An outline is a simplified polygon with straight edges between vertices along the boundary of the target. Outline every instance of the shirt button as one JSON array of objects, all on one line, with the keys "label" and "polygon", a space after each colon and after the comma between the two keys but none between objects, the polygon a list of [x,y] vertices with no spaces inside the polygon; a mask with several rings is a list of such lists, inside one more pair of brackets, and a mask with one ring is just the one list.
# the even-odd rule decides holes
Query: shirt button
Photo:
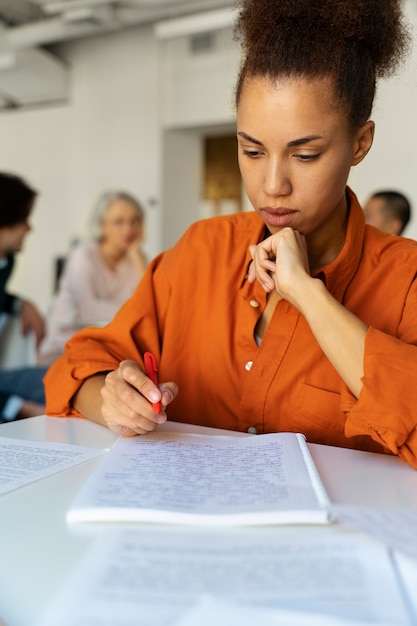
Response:
[{"label": "shirt button", "polygon": [[255,308],[259,307],[259,302],[257,300],[253,299],[251,299],[249,303],[250,303],[251,306]]},{"label": "shirt button", "polygon": [[245,365],[245,367],[246,371],[250,371],[252,367],[253,363],[252,361],[248,361]]},{"label": "shirt button", "polygon": [[256,435],[257,433],[257,429],[254,427],[249,427],[247,430],[248,433],[251,434],[252,434]]}]

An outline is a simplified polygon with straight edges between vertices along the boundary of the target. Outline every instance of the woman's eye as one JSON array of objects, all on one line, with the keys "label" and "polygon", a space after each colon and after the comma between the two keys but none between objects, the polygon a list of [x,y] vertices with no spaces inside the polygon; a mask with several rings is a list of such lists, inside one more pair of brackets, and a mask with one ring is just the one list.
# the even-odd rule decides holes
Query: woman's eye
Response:
[{"label": "woman's eye", "polygon": [[297,158],[302,161],[311,161],[316,159],[321,155],[318,153],[316,154],[294,154],[293,156]]},{"label": "woman's eye", "polygon": [[250,157],[255,158],[263,154],[262,153],[262,152],[255,150],[251,150],[243,149],[243,154]]}]

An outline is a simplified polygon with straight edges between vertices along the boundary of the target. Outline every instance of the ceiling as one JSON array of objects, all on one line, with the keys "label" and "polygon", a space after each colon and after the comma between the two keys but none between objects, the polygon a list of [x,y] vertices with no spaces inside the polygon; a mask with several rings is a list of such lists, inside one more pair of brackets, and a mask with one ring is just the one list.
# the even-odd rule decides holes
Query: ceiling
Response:
[{"label": "ceiling", "polygon": [[0,110],[32,105],[66,99],[68,86],[68,70],[53,53],[53,44],[122,30],[137,25],[151,24],[159,21],[189,16],[213,10],[229,8],[234,5],[234,0],[0,0]]},{"label": "ceiling", "polygon": [[0,49],[9,46],[19,47],[33,45],[43,45],[60,41],[125,28],[133,25],[151,23],[157,21],[233,5],[231,0],[0,0]]}]

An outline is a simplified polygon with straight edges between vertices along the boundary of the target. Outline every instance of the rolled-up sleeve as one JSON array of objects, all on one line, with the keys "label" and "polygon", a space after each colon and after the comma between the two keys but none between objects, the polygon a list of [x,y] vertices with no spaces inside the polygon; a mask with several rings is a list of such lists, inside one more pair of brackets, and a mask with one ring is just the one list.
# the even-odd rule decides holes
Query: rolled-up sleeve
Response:
[{"label": "rolled-up sleeve", "polygon": [[366,336],[363,387],[358,400],[347,393],[343,400],[344,408],[347,416],[345,430],[346,436],[350,437],[358,435],[368,434],[377,442],[412,465],[417,467],[417,346],[410,344],[370,327]]}]

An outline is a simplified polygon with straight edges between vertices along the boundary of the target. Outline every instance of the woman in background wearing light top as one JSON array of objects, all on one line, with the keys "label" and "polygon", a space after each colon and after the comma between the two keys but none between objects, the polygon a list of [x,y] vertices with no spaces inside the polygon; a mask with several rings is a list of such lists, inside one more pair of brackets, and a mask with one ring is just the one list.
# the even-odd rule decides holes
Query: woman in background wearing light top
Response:
[{"label": "woman in background wearing light top", "polygon": [[108,191],[99,198],[92,217],[93,241],[79,244],[73,249],[66,263],[59,285],[58,293],[52,305],[47,321],[47,334],[39,349],[39,363],[49,364],[63,353],[66,341],[81,327],[91,325],[101,325],[111,320],[121,305],[131,296],[146,268],[147,261],[140,247],[143,240],[143,230],[144,214],[140,203],[132,196],[124,192]]}]

